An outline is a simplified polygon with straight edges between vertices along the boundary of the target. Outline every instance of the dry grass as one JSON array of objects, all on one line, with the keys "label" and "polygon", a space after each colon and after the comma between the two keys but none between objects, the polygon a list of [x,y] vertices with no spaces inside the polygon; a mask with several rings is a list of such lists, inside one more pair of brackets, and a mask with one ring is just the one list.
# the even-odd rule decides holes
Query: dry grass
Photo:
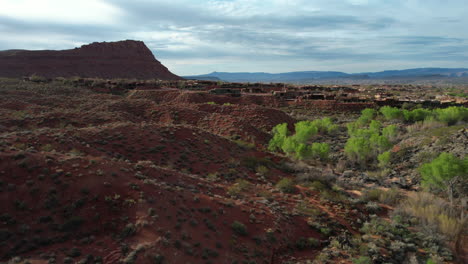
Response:
[{"label": "dry grass", "polygon": [[443,127],[445,127],[448,125],[445,123],[434,120],[426,120],[424,121],[418,122],[414,124],[410,125],[409,124],[406,128],[408,133],[412,133],[426,130],[431,129]]},{"label": "dry grass", "polygon": [[424,227],[429,226],[435,226],[439,232],[448,238],[453,241],[457,240],[466,228],[466,218],[462,218],[455,212],[451,208],[448,202],[429,193],[421,192],[410,196],[407,200],[401,203],[395,213],[405,216],[415,218],[417,219],[419,224]]}]

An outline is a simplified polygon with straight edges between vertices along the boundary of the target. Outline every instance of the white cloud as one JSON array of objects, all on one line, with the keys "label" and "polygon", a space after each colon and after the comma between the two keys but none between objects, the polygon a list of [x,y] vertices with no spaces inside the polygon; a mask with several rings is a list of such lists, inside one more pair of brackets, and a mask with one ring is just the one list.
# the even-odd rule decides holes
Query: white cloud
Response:
[{"label": "white cloud", "polygon": [[4,16],[26,21],[35,21],[80,24],[90,24],[94,23],[105,24],[110,24],[115,22],[121,14],[121,10],[105,2],[97,0],[82,0],[78,1],[56,0],[0,0],[0,16]]},{"label": "white cloud", "polygon": [[202,73],[212,71],[265,71],[276,72],[298,70],[372,71],[388,68],[422,67],[426,66],[455,67],[463,66],[468,58],[468,33],[465,29],[468,19],[464,14],[466,0],[451,0],[443,3],[439,0],[233,0],[85,0],[78,1],[65,0],[0,0],[0,48],[18,48],[33,49],[42,48],[61,49],[72,48],[78,44],[99,41],[110,41],[122,39],[136,39],[144,41],[160,60],[177,74]]}]

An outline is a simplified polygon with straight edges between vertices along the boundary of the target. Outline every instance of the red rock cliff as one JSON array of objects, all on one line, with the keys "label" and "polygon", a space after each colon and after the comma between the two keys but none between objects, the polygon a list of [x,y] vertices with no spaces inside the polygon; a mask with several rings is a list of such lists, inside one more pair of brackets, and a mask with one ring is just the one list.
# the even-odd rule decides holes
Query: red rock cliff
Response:
[{"label": "red rock cliff", "polygon": [[93,43],[75,49],[58,51],[44,50],[38,51],[16,50],[0,51],[0,76],[5,77],[19,77],[28,76],[35,74],[46,77],[67,77],[78,76],[83,77],[116,78],[155,79],[171,80],[182,79],[172,73],[154,57],[152,53],[142,41],[124,40],[126,41]]}]

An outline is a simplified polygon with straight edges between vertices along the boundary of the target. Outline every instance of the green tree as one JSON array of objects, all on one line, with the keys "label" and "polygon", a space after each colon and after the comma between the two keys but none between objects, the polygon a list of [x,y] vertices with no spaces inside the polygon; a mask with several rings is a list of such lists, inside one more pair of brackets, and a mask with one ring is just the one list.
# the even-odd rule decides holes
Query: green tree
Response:
[{"label": "green tree", "polygon": [[379,162],[379,167],[383,168],[387,167],[390,162],[391,158],[391,153],[389,150],[378,155],[377,159]]},{"label": "green tree", "polygon": [[363,126],[368,125],[375,116],[377,113],[377,111],[373,109],[369,108],[367,108],[361,111],[361,115],[357,120],[356,122],[360,125]]},{"label": "green tree", "polygon": [[460,121],[468,121],[468,108],[464,107],[447,107],[449,108],[442,109],[438,109],[434,110],[435,112],[436,118],[440,121],[447,123],[448,125],[452,125]]},{"label": "green tree", "polygon": [[403,112],[401,109],[392,107],[390,106],[384,106],[380,108],[380,111],[385,118],[385,119],[390,120],[400,119],[403,118]]},{"label": "green tree", "polygon": [[349,159],[353,161],[358,162],[362,165],[364,165],[372,154],[372,149],[370,145],[368,140],[366,138],[358,137],[353,137],[349,138],[346,144],[344,149],[345,153]]},{"label": "green tree", "polygon": [[430,116],[432,115],[432,111],[426,109],[420,108],[418,108],[411,111],[407,110],[403,110],[403,114],[406,121],[411,122],[423,121],[424,120]]},{"label": "green tree", "polygon": [[369,131],[373,132],[371,133],[375,133],[379,134],[382,127],[382,126],[381,122],[380,122],[376,120],[371,120],[370,124],[369,125]]},{"label": "green tree", "polygon": [[431,162],[421,165],[419,171],[422,177],[422,182],[423,186],[432,190],[441,191],[446,191],[452,206],[453,206],[454,191],[458,181],[466,182],[468,175],[468,157],[463,160],[458,158],[452,154],[443,152]]},{"label": "green tree", "polygon": [[382,129],[382,135],[389,139],[390,141],[394,141],[398,136],[398,129],[396,125],[389,125]]},{"label": "green tree", "polygon": [[284,143],[285,140],[288,136],[288,130],[287,123],[283,123],[277,125],[272,129],[273,137],[269,142],[268,148],[270,151],[274,151],[281,148]]},{"label": "green tree", "polygon": [[285,193],[294,193],[295,191],[295,185],[293,180],[288,178],[284,178],[277,182],[276,187],[277,188],[281,191]]}]

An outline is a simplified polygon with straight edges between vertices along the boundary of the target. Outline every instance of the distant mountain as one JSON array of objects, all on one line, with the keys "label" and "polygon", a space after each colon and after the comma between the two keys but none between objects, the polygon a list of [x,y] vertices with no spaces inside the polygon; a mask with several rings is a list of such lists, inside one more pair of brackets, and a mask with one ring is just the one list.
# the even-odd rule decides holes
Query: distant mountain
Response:
[{"label": "distant mountain", "polygon": [[185,78],[204,80],[208,80],[211,78],[216,78],[224,81],[233,82],[273,82],[296,83],[305,83],[326,80],[358,80],[387,79],[392,80],[402,78],[406,79],[411,78],[421,79],[438,77],[443,78],[451,77],[452,78],[464,77],[468,76],[468,68],[415,68],[417,69],[395,70],[391,70],[379,72],[373,72],[355,73],[351,74],[342,72],[330,71],[307,71],[280,73],[275,74],[262,72],[237,72],[233,73],[227,72],[213,72],[208,74],[192,76],[186,76]]},{"label": "distant mountain", "polygon": [[172,73],[155,58],[153,54],[144,43],[140,41],[126,40],[127,41],[92,43],[74,49],[57,51],[53,50],[37,50],[33,51],[23,50],[14,50],[0,51],[0,77],[15,77],[13,78],[28,76],[35,74],[46,77],[71,77],[75,76],[84,77],[115,78],[179,80],[183,79]]},{"label": "distant mountain", "polygon": [[199,76],[180,76],[183,78],[189,80],[195,80],[212,81],[220,81],[221,79],[217,77],[211,76],[197,75]]}]

